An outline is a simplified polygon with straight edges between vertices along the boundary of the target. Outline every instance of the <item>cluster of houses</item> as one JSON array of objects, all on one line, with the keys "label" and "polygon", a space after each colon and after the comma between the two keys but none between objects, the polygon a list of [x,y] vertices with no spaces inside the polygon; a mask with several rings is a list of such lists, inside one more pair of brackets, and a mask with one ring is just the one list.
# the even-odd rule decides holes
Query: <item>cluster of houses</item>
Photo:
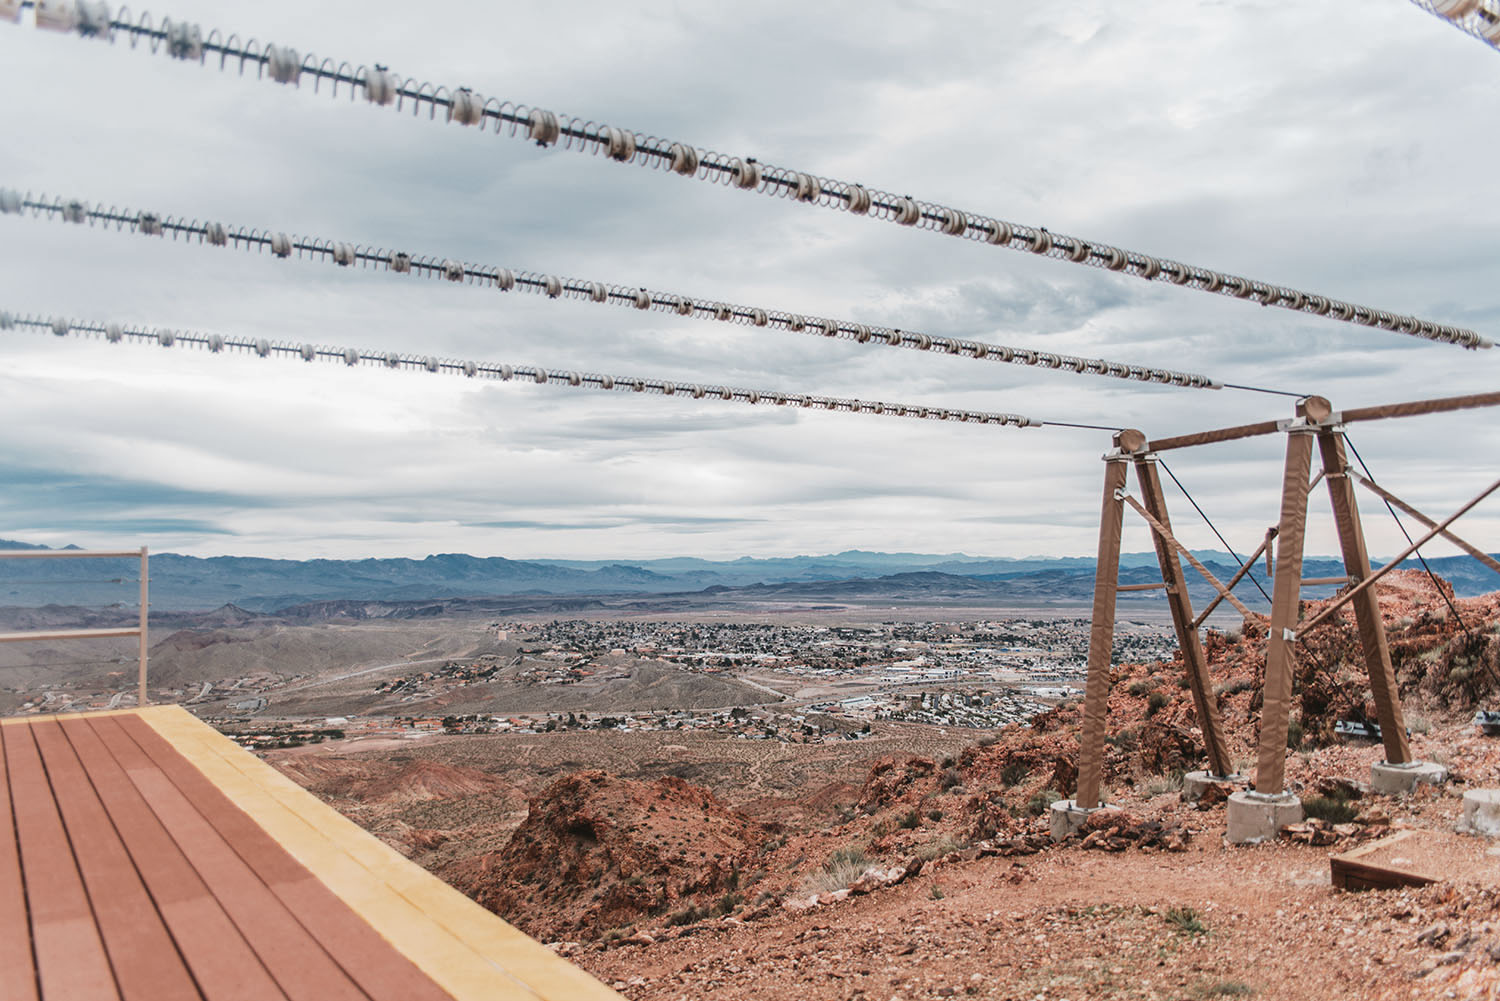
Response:
[{"label": "cluster of houses", "polygon": [[946,727],[997,728],[1024,722],[1049,709],[1051,705],[1021,691],[1010,690],[1001,692],[979,691],[924,691],[908,695],[887,693],[861,695],[808,706],[811,711],[865,721],[901,721]]},{"label": "cluster of houses", "polygon": [[[627,654],[668,661],[693,670],[716,673],[756,668],[816,679],[859,677],[894,686],[985,679],[1066,687],[1084,677],[1090,628],[1089,620],[1032,618],[952,623],[920,622],[887,622],[871,625],[810,625],[763,623],[691,623],[667,621],[573,620],[504,623],[496,625],[556,655],[582,659],[608,653]],[[1169,658],[1175,649],[1175,638],[1160,626],[1125,621],[1118,629],[1116,646],[1133,661]]]}]

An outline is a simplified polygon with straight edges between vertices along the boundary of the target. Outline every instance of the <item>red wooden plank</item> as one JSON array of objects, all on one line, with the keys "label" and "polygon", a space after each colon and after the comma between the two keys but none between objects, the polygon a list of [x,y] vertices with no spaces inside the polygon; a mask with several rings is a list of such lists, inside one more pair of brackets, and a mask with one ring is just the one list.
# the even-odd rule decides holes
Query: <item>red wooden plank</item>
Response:
[{"label": "red wooden plank", "polygon": [[99,738],[80,718],[63,722],[66,733],[200,989],[207,1001],[285,1001],[285,997],[223,910]]},{"label": "red wooden plank", "polygon": [[11,804],[11,798],[3,741],[0,741],[0,970],[6,971],[0,978],[0,1001],[36,1001],[38,988],[32,951],[30,927]]},{"label": "red wooden plank", "polygon": [[31,939],[42,995],[55,998],[119,999],[119,995],[92,910],[29,725],[0,727],[5,747],[16,834],[31,920]]},{"label": "red wooden plank", "polygon": [[32,724],[31,728],[51,782],[52,788],[122,996],[127,1001],[198,1001],[200,995],[137,872],[75,754],[56,720]]},{"label": "red wooden plank", "polygon": [[135,716],[120,716],[117,722],[191,801],[197,809],[256,872],[308,930],[372,998],[382,1001],[452,1001],[448,995],[292,856],[146,722]]},{"label": "red wooden plank", "polygon": [[367,997],[309,934],[290,910],[277,898],[113,718],[99,718],[88,721],[182,851],[291,1001],[366,1001]]}]

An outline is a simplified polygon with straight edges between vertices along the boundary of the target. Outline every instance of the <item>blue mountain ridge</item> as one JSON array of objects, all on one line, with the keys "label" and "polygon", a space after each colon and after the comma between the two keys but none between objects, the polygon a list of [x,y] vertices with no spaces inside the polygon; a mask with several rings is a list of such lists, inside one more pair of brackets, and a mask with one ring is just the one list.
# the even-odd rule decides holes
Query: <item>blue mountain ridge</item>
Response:
[{"label": "blue mountain ridge", "polygon": [[[519,560],[448,553],[418,559],[297,560],[231,556],[197,557],[163,553],[150,556],[152,606],[159,609],[202,610],[229,604],[256,611],[270,611],[296,604],[334,600],[412,601],[426,599],[527,594],[552,595],[684,594],[744,590],[746,596],[870,596],[885,593],[926,594],[935,598],[981,596],[989,600],[1084,602],[1092,595],[1094,559],[1086,557],[1009,557],[848,551],[836,554],[723,560],[677,557],[648,560]],[[135,601],[138,564],[133,560],[0,560],[0,606],[31,607],[54,603],[98,606]],[[1451,581],[1460,595],[1472,595],[1500,589],[1500,576],[1468,557],[1429,558],[1433,570]],[[1144,583],[1159,579],[1153,552],[1122,555],[1121,582]],[[1220,580],[1227,580],[1240,566],[1228,553],[1209,550],[1194,553]],[[1304,576],[1333,577],[1342,574],[1342,564],[1331,557],[1308,557]],[[1249,606],[1262,609],[1266,603],[1250,580],[1237,589]],[[45,547],[0,539],[0,551]],[[1213,594],[1188,568],[1195,595]],[[1269,591],[1262,562],[1250,576]],[[1309,590],[1310,598],[1331,592],[1324,588]]]}]

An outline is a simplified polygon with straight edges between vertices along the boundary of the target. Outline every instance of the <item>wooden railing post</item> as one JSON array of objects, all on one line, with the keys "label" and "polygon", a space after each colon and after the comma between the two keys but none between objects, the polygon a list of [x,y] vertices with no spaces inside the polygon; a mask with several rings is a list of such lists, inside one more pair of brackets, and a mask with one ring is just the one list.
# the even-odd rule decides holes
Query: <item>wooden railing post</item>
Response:
[{"label": "wooden railing post", "polygon": [[138,707],[147,706],[148,651],[149,647],[148,634],[148,582],[149,578],[148,557],[148,548],[144,546],[140,549],[139,596],[139,648]]}]

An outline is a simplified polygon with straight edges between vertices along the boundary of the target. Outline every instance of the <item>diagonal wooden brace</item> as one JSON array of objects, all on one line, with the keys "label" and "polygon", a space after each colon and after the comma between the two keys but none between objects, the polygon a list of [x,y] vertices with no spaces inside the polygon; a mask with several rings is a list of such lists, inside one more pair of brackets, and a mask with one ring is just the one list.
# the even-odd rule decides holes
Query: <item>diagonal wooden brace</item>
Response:
[{"label": "diagonal wooden brace", "polygon": [[[1367,478],[1352,470],[1348,470],[1348,474],[1358,482],[1384,500],[1416,519],[1429,528],[1435,527],[1437,523],[1421,512]],[[1500,562],[1445,528],[1440,535],[1496,572],[1500,574]]]},{"label": "diagonal wooden brace", "polygon": [[1177,540],[1170,531],[1155,518],[1133,497],[1126,493],[1122,493],[1121,499],[1131,506],[1144,519],[1160,537],[1179,552],[1217,591],[1222,599],[1227,600],[1247,618],[1252,614],[1249,609],[1232,594],[1225,585],[1193,556],[1190,551]]},{"label": "diagonal wooden brace", "polygon": [[1428,533],[1411,545],[1393,560],[1367,577],[1313,617],[1301,624],[1296,633],[1298,640],[1335,613],[1350,601],[1372,586],[1381,578],[1398,566],[1424,545],[1443,532],[1451,524],[1500,488],[1500,480],[1497,480],[1442,523],[1434,526]]},{"label": "diagonal wooden brace", "polygon": [[[1277,536],[1277,529],[1273,527],[1268,529],[1263,540],[1257,548],[1244,562],[1240,569],[1225,586],[1226,592],[1232,592],[1235,588],[1253,568],[1256,560],[1267,550],[1271,542]],[[1225,594],[1219,594],[1211,601],[1193,623],[1195,629],[1200,627],[1206,621],[1209,616],[1225,598]]]}]

